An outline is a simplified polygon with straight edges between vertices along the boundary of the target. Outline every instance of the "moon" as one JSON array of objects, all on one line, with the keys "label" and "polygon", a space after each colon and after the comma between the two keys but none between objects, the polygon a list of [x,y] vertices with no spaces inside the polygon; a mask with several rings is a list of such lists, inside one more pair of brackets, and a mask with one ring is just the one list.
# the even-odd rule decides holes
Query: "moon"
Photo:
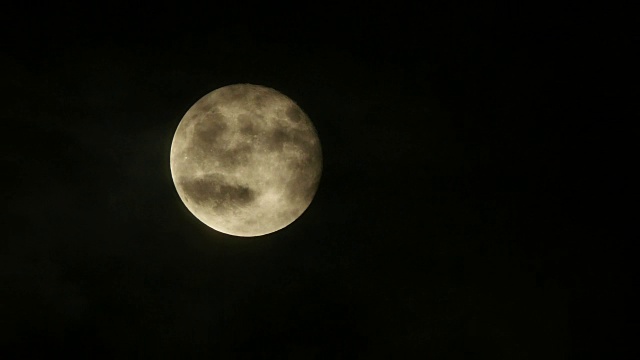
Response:
[{"label": "moon", "polygon": [[317,132],[309,118],[293,100],[271,88],[250,84],[236,84],[219,88],[200,98],[186,113],[178,125],[171,146],[170,165],[173,181],[180,198],[191,213],[210,228],[227,234],[244,237],[260,236],[277,231],[291,224],[308,208],[316,193],[322,172],[322,152]]}]

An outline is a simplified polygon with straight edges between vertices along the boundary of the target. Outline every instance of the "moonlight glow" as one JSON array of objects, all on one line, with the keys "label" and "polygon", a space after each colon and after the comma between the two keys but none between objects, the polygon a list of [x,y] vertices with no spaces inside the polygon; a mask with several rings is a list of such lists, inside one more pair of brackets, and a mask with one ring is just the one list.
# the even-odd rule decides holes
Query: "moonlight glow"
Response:
[{"label": "moonlight glow", "polygon": [[248,84],[236,84],[217,89],[198,100],[186,113],[177,128],[171,148],[171,172],[178,194],[188,209],[202,222],[214,229],[228,234],[240,236],[257,236],[267,234],[288,226],[304,212],[314,197],[321,176],[322,158],[320,143],[312,123],[299,106],[286,96],[271,88]]}]

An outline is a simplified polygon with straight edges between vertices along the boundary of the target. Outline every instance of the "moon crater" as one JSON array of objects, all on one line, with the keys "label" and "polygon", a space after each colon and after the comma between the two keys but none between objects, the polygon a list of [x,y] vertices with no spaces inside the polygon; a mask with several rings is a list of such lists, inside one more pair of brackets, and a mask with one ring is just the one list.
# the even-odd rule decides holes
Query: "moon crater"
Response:
[{"label": "moon crater", "polygon": [[180,181],[180,185],[187,196],[189,200],[193,200],[197,205],[211,207],[213,210],[224,209],[234,206],[244,206],[255,200],[256,194],[250,187],[225,181],[224,176],[219,174],[208,174],[199,178],[186,178]]}]

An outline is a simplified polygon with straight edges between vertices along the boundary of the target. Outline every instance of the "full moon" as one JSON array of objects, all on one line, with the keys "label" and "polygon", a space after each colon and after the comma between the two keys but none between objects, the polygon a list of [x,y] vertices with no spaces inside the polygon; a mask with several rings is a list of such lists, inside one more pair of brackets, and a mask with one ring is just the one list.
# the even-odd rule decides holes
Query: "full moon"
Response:
[{"label": "full moon", "polygon": [[216,230],[231,235],[247,237],[264,235],[280,230],[295,221],[309,206],[317,190],[322,170],[322,152],[317,133],[310,119],[296,103],[278,91],[267,87],[249,84],[237,84],[223,87],[209,93],[197,101],[186,113],[177,127],[171,147],[170,162],[171,174],[179,196],[190,212],[203,223]]}]

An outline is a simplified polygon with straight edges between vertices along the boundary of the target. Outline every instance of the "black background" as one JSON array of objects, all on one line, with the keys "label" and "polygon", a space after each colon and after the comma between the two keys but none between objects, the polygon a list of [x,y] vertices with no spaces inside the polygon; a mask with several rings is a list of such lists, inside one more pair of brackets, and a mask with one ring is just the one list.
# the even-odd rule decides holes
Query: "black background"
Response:
[{"label": "black background", "polygon": [[[133,4],[16,6],[7,8],[1,64],[4,93],[2,144],[4,234],[0,256],[0,352],[15,357],[67,355],[89,358],[290,358],[294,359],[415,358],[564,359],[601,352],[611,359],[627,350],[621,336],[630,331],[618,302],[631,292],[630,264],[619,259],[632,238],[622,224],[632,219],[621,205],[629,196],[624,187],[632,171],[630,132],[622,132],[624,117],[613,114],[623,108],[626,58],[619,42],[628,30],[610,26],[612,10],[583,4],[511,5],[432,2],[420,6],[328,5],[265,6],[211,4],[207,7],[150,3]],[[305,214],[284,230],[259,238],[235,238],[209,229],[188,212],[175,192],[168,166],[173,131],[188,108],[205,93],[232,83],[253,83],[275,88],[295,100],[313,120],[323,145],[324,171],[317,195]]]}]

